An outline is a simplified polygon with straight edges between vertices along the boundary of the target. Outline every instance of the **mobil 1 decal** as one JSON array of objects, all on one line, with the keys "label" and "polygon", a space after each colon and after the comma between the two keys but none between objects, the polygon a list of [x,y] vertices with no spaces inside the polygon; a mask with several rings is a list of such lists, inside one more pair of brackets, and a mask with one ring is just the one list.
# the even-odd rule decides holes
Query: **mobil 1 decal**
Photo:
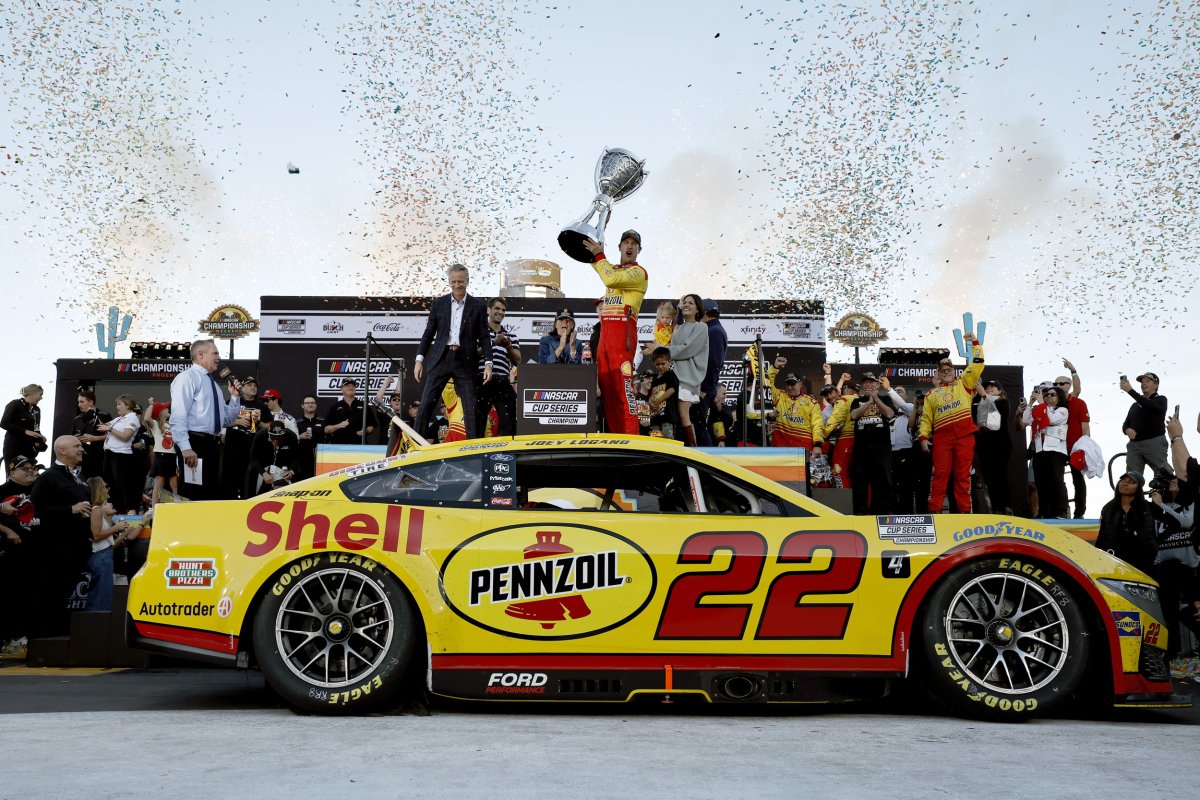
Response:
[{"label": "mobil 1 decal", "polygon": [[619,627],[640,614],[655,592],[656,574],[652,560],[639,546],[620,534],[586,525],[547,522],[499,528],[473,536],[458,545],[442,565],[440,587],[448,606],[459,616],[479,628],[505,636],[527,639],[562,640],[591,636]]},{"label": "mobil 1 decal", "polygon": [[512,508],[516,506],[516,471],[514,455],[506,453],[493,453],[486,456],[483,463],[483,485],[485,506],[489,508]]}]

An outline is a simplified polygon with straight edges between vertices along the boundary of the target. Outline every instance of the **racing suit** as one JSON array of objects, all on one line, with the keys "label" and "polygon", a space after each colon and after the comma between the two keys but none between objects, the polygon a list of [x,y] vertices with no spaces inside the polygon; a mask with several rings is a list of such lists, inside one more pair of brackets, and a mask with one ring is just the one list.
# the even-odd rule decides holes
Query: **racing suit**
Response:
[{"label": "racing suit", "polygon": [[984,361],[982,346],[975,342],[972,351],[972,360],[959,379],[932,389],[925,399],[919,430],[918,441],[927,441],[933,436],[931,488],[928,507],[930,513],[940,513],[952,473],[955,510],[959,513],[971,513],[970,473],[974,452],[976,426],[972,413],[973,390],[983,371]]},{"label": "racing suit", "polygon": [[811,457],[813,446],[821,446],[824,440],[823,425],[819,408],[810,396],[802,395],[794,398],[775,385],[777,370],[772,366],[767,369],[767,381],[772,390],[772,400],[776,413],[775,424],[771,444],[776,447],[803,447]]},{"label": "racing suit", "polygon": [[827,440],[834,432],[838,432],[837,439],[830,460],[835,476],[840,478],[842,488],[853,488],[852,471],[853,456],[855,441],[855,421],[850,418],[850,412],[853,401],[857,395],[850,393],[844,395],[835,402],[833,410],[828,419],[824,424],[823,433]]},{"label": "racing suit", "polygon": [[648,277],[646,270],[636,263],[624,266],[613,264],[601,253],[596,255],[593,267],[606,287],[606,292],[599,305],[601,331],[596,359],[597,377],[602,399],[608,433],[639,434],[636,394],[633,383],[633,361],[638,339],[637,316],[647,289]]}]

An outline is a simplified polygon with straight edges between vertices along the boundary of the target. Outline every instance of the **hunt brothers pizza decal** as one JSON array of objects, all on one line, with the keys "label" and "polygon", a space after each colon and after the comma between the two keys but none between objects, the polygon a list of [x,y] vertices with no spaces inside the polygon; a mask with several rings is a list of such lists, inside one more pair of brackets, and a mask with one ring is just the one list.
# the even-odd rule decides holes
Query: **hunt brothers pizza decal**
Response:
[{"label": "hunt brothers pizza decal", "polygon": [[655,592],[656,574],[650,557],[630,540],[615,533],[583,525],[557,524],[549,525],[519,525],[486,532],[466,540],[453,551],[442,566],[442,593],[451,609],[462,618],[483,629],[506,636],[528,639],[560,640],[587,637],[618,627],[642,612]]},{"label": "hunt brothers pizza decal", "polygon": [[176,558],[169,560],[168,565],[164,573],[167,587],[172,589],[183,588],[194,589],[198,588],[203,589],[212,588],[218,573],[214,558],[196,558],[190,559]]}]

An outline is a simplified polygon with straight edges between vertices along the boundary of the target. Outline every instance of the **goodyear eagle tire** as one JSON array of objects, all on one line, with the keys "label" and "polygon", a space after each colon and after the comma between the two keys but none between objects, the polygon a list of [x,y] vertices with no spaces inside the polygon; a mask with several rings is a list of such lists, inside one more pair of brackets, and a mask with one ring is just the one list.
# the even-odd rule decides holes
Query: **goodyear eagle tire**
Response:
[{"label": "goodyear eagle tire", "polygon": [[397,695],[413,650],[417,628],[412,603],[399,581],[380,565],[366,558],[337,553],[305,557],[281,571],[268,586],[254,621],[253,637],[258,663],[270,686],[291,705],[303,711],[331,714],[361,713],[379,708]]},{"label": "goodyear eagle tire", "polygon": [[967,563],[949,572],[931,594],[923,615],[923,649],[929,668],[928,687],[935,697],[956,712],[978,718],[1000,721],[1020,721],[1038,715],[1069,699],[1079,687],[1085,673],[1090,644],[1083,612],[1064,577],[1046,565],[1009,558],[991,558]]}]

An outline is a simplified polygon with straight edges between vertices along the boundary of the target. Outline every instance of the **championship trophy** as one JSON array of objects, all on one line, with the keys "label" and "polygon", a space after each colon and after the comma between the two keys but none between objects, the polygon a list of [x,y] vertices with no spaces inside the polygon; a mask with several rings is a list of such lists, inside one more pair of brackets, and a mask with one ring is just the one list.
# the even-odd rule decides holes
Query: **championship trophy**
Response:
[{"label": "championship trophy", "polygon": [[[591,263],[594,259],[592,255],[583,245],[585,239],[590,238],[602,244],[612,205],[632,195],[643,183],[648,173],[644,170],[644,160],[639,160],[629,151],[618,148],[607,148],[596,163],[594,179],[598,193],[592,202],[591,208],[579,219],[562,230],[558,237],[559,246],[568,256],[580,262]],[[595,225],[590,224],[592,217],[598,214]]]}]

